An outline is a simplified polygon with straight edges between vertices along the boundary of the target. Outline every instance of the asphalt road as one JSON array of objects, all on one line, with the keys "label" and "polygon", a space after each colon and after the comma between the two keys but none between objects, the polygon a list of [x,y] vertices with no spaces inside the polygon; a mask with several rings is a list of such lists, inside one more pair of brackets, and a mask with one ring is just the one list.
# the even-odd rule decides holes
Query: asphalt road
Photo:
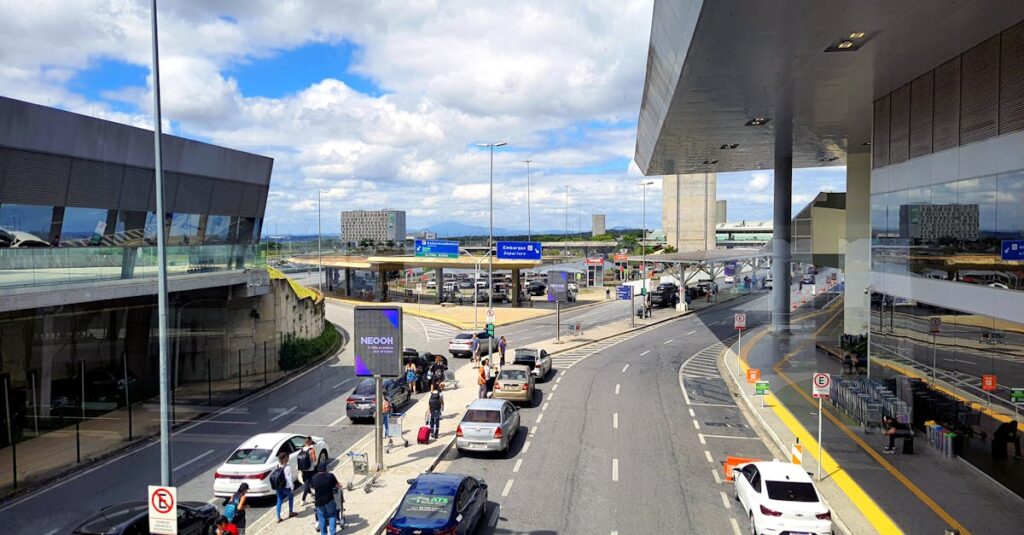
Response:
[{"label": "asphalt road", "polygon": [[747,529],[747,520],[732,501],[731,484],[721,483],[722,463],[727,455],[767,458],[769,453],[736,405],[715,365],[720,349],[704,350],[733,335],[732,314],[745,310],[750,327],[768,320],[769,295],[741,299],[656,327],[575,361],[556,359],[557,374],[541,385],[533,407],[521,409],[523,426],[507,459],[490,456],[463,456],[453,450],[439,466],[439,470],[482,476],[488,483],[492,505],[484,533],[612,533],[732,533]]},{"label": "asphalt road", "polygon": [[[258,433],[284,431],[325,437],[334,458],[371,432],[371,425],[354,425],[344,417],[343,400],[358,382],[353,375],[351,350],[347,348],[343,352],[302,373],[251,397],[200,422],[175,430],[171,442],[172,454],[173,484],[178,487],[178,500],[212,501],[213,473],[239,443]],[[0,505],[0,531],[7,533],[55,534],[68,532],[83,518],[110,504],[131,500],[146,500],[147,485],[159,483],[160,449],[155,441],[26,495]],[[418,328],[407,328],[405,334],[406,345],[424,351],[445,352],[453,328],[437,322],[416,318]],[[327,318],[351,332],[352,318],[351,307],[328,302]],[[256,501],[248,517],[250,522],[273,507],[273,501]],[[456,368],[465,364],[465,360],[453,360],[449,363]],[[42,455],[46,452],[23,452]]]}]

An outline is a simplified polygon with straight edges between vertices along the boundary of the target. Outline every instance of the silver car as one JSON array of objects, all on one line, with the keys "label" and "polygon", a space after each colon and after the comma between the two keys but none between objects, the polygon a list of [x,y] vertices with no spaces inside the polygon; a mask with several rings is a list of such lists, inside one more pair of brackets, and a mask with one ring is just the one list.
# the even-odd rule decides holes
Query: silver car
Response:
[{"label": "silver car", "polygon": [[497,451],[507,455],[510,444],[520,427],[520,418],[519,409],[509,401],[500,399],[478,399],[471,403],[457,429],[456,448],[460,453],[471,452]]}]

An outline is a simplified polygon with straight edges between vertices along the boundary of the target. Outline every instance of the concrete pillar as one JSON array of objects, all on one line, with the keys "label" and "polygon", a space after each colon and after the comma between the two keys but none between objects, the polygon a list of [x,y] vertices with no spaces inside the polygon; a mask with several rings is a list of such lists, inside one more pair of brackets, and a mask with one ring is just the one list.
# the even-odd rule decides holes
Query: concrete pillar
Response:
[{"label": "concrete pillar", "polygon": [[385,268],[379,267],[377,271],[377,281],[378,297],[380,302],[386,302],[387,300],[388,291],[386,287],[387,282],[387,278]]},{"label": "concrete pillar", "polygon": [[521,307],[521,282],[520,277],[521,271],[518,269],[512,269],[512,288],[511,288],[513,299],[512,301],[515,307]]},{"label": "concrete pillar", "polygon": [[444,272],[443,268],[437,268],[435,272],[435,277],[437,296],[437,303],[442,305],[443,301]]},{"label": "concrete pillar", "polygon": [[717,187],[717,174],[712,172],[663,176],[662,210],[663,228],[666,235],[666,244],[680,251],[708,250],[716,248],[715,233],[715,224],[717,216],[716,191]]},{"label": "concrete pillar", "polygon": [[[775,332],[784,333],[789,331],[790,324],[791,260],[792,166],[792,121],[789,113],[781,113],[775,118],[774,169],[773,251],[772,271],[774,280],[772,294],[772,327]],[[786,105],[783,110],[790,109]]]},{"label": "concrete pillar", "polygon": [[347,298],[352,296],[352,282],[353,270],[350,268],[344,268],[344,294]]},{"label": "concrete pillar", "polygon": [[867,292],[871,259],[870,254],[870,153],[847,154],[846,236],[844,275],[845,279],[844,308],[844,334],[866,335],[869,327],[870,297]]}]

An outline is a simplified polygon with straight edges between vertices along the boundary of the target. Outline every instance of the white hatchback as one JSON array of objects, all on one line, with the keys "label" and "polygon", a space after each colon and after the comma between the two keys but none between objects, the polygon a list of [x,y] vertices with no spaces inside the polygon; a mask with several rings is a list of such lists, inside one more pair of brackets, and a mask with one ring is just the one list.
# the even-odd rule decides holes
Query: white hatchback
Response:
[{"label": "white hatchback", "polygon": [[[278,464],[277,457],[282,452],[288,453],[294,479],[301,477],[297,465],[297,456],[304,444],[306,436],[286,433],[267,433],[254,436],[241,444],[217,470],[214,477],[214,496],[227,498],[232,496],[243,482],[249,485],[248,497],[272,496],[276,492],[270,487],[269,475]],[[329,459],[329,449],[323,438],[314,436],[313,439],[318,461],[322,455]]]},{"label": "white hatchback", "polygon": [[740,503],[750,522],[750,533],[757,534],[803,533],[819,535],[831,535],[833,530],[830,510],[822,501],[810,477],[800,465],[775,461],[740,464],[733,469],[735,497]]}]

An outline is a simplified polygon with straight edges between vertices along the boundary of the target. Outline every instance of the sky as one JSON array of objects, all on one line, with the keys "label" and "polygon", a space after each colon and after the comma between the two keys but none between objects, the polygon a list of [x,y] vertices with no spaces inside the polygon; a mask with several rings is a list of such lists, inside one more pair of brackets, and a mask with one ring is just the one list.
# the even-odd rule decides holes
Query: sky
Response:
[{"label": "sky", "polygon": [[[589,213],[606,213],[608,227],[640,227],[639,170],[632,162],[651,24],[652,0],[521,1],[498,3],[452,0],[305,0],[213,0],[160,3],[161,96],[165,132],[275,158],[264,233],[315,233],[319,190],[325,233],[336,233],[341,209],[406,209],[409,230],[449,221],[486,226],[490,154],[477,143],[508,142],[494,153],[495,226],[523,229],[527,206],[527,159],[530,163],[530,203],[534,228],[563,228],[566,185],[570,186],[569,211],[589,230]],[[0,0],[0,95],[151,129],[149,0]],[[771,172],[719,174],[718,197],[729,200],[730,219],[771,219]],[[844,168],[795,171],[794,212],[821,190],[843,191]],[[648,192],[648,221],[659,218],[660,180]]]}]

